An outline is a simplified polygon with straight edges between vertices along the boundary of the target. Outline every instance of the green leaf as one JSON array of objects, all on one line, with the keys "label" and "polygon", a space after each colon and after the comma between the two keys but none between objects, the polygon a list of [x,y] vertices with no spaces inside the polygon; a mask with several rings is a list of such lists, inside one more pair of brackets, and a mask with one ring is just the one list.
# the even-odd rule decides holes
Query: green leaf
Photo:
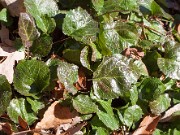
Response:
[{"label": "green leaf", "polygon": [[95,95],[99,98],[106,99],[110,99],[125,95],[125,93],[129,92],[130,87],[131,89],[131,84],[136,83],[139,77],[143,74],[143,75],[147,75],[147,71],[145,70],[142,62],[140,61],[134,61],[133,59],[129,59],[124,56],[120,55],[121,54],[117,54],[110,57],[105,57],[93,75],[93,90]]},{"label": "green leaf", "polygon": [[138,121],[142,118],[142,113],[143,115],[142,109],[137,105],[133,105],[135,106],[131,106],[126,109],[124,113],[124,121],[125,125],[128,125],[126,126],[131,127],[133,123],[137,122]]},{"label": "green leaf", "polygon": [[78,66],[74,65],[75,64],[70,64],[66,62],[61,61],[59,64],[58,68],[57,69],[57,74],[60,82],[64,84],[66,91],[67,89],[70,93],[74,94],[77,93],[77,90],[73,84],[77,82],[78,78]]},{"label": "green leaf", "polygon": [[40,28],[43,32],[48,34],[49,33],[53,32],[56,26],[55,20],[52,18],[51,17],[56,15],[58,12],[58,8],[57,3],[53,0],[25,0],[24,3],[25,6],[28,13],[29,13],[35,18],[38,28]]},{"label": "green leaf", "polygon": [[146,100],[151,101],[159,97],[166,89],[165,85],[157,78],[145,78],[142,82],[139,88],[139,90],[141,94],[141,98]]},{"label": "green leaf", "polygon": [[108,101],[98,100],[98,102],[102,107],[104,109],[100,109],[97,113],[97,114],[99,118],[106,126],[112,130],[117,130],[119,127],[119,123],[113,112],[113,110],[111,106],[111,100]]},{"label": "green leaf", "polygon": [[47,65],[45,65],[45,63],[41,61],[35,60],[23,60],[19,62],[16,68],[14,76],[14,81],[13,79],[15,89],[21,94],[25,96],[34,96],[40,93],[49,85],[50,75],[49,69]]},{"label": "green leaf", "polygon": [[0,109],[1,107],[0,112],[0,116],[5,112],[10,102],[12,94],[11,87],[8,81],[4,75],[0,75]]},{"label": "green leaf", "polygon": [[180,71],[179,73],[180,65],[180,44],[170,45],[168,44],[165,49],[165,58],[158,58],[157,63],[160,69],[166,76],[171,78],[174,79],[180,80]]},{"label": "green leaf", "polygon": [[166,76],[167,74],[167,77],[171,77],[169,78],[180,80],[180,71],[179,73],[180,65],[180,61],[176,61],[172,59],[158,58],[157,62],[160,69]]},{"label": "green leaf", "polygon": [[46,15],[39,17],[40,16],[36,17],[35,16],[37,27],[43,31],[43,32],[48,34],[53,32],[56,26],[56,22],[55,22],[54,18],[49,17],[48,15]]},{"label": "green leaf", "polygon": [[24,3],[25,6],[27,11],[34,17],[36,18],[36,16],[40,16],[48,14],[47,15],[50,17],[55,16],[58,12],[58,8],[57,4],[55,0],[25,0]]},{"label": "green leaf", "polygon": [[36,25],[35,25],[33,17],[32,18],[29,14],[25,13],[20,13],[19,22],[18,21],[19,31],[19,35],[24,43],[26,45],[24,46],[30,47],[32,45],[32,41],[36,39],[40,36],[40,34],[36,28]]},{"label": "green leaf", "polygon": [[162,95],[161,95],[156,99],[153,101],[149,103],[149,107],[150,107],[152,113],[156,115],[158,115],[167,110],[170,106],[171,99],[170,99],[168,94],[164,94]]},{"label": "green leaf", "polygon": [[0,11],[0,21],[7,22],[8,22],[7,14],[7,10],[8,9],[4,8]]},{"label": "green leaf", "polygon": [[110,134],[105,128],[99,127],[96,131],[95,135],[109,135]]},{"label": "green leaf", "polygon": [[49,36],[43,35],[45,36],[42,36],[35,40],[34,41],[31,47],[30,46],[30,51],[35,55],[43,57],[48,55],[52,47],[52,38]]},{"label": "green leaf", "polygon": [[138,98],[138,93],[137,86],[135,84],[130,90],[130,97],[131,103],[132,105],[136,105],[136,101],[137,103],[139,96]]},{"label": "green leaf", "polygon": [[31,105],[31,109],[36,113],[38,113],[39,110],[45,107],[44,103],[42,101],[34,99],[27,97],[26,99],[29,104]]},{"label": "green leaf", "polygon": [[103,8],[104,4],[104,0],[91,0],[92,3],[94,8],[97,12],[97,14],[100,14]]},{"label": "green leaf", "polygon": [[21,98],[17,99],[12,99],[7,110],[8,115],[11,119],[12,120],[16,123],[18,124],[19,123],[18,120],[18,116],[19,116],[23,119],[29,124],[27,125],[32,125],[35,121],[37,118],[34,113],[31,109],[30,105],[29,105],[25,99]]},{"label": "green leaf", "polygon": [[98,106],[94,103],[96,102],[93,102],[91,98],[87,95],[81,95],[83,94],[79,95],[73,99],[73,106],[76,110],[82,114],[85,114],[94,113],[98,111]]},{"label": "green leaf", "polygon": [[[102,27],[99,37],[100,43],[105,45],[111,52],[112,54],[121,53],[124,49],[129,47],[131,46],[135,46],[137,43],[140,35],[138,31],[138,29],[134,24],[118,22],[115,22],[111,20],[107,21]],[[100,46],[104,47],[102,45]],[[103,50],[102,47],[101,49]]]},{"label": "green leaf", "polygon": [[95,41],[96,39],[96,34],[97,34],[99,30],[98,27],[98,23],[92,19],[92,18],[88,13],[87,11],[79,7],[78,8],[71,10],[67,13],[65,19],[64,17],[63,27],[62,25],[63,33],[66,35],[70,36],[75,39],[75,40],[80,41],[86,44],[88,44]]},{"label": "green leaf", "polygon": [[83,66],[90,70],[91,70],[90,66],[89,57],[88,59],[89,50],[89,46],[85,46],[81,51],[80,57],[80,61]]},{"label": "green leaf", "polygon": [[104,2],[104,4],[103,11],[101,12],[106,13],[106,12],[109,13],[114,11],[118,11],[122,13],[128,13],[132,11],[138,11],[138,2],[137,4],[136,0],[108,0]]},{"label": "green leaf", "polygon": [[92,51],[92,55],[91,60],[95,62],[96,61],[101,59],[102,57],[101,53],[99,52],[95,44],[94,43],[90,43],[89,46],[91,47]]}]

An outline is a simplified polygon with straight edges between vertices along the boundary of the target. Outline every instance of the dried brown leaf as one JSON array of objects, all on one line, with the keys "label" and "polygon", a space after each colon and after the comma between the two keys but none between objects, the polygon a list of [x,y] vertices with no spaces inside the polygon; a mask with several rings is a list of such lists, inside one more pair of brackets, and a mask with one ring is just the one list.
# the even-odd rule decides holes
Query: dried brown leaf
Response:
[{"label": "dried brown leaf", "polygon": [[13,44],[13,43],[9,38],[9,30],[5,27],[7,26],[1,25],[0,36],[1,42],[9,46],[12,46]]},{"label": "dried brown leaf", "polygon": [[139,127],[132,135],[151,135],[155,129],[159,121],[160,117],[161,116],[147,115],[147,117],[146,115],[140,124]]},{"label": "dried brown leaf", "polygon": [[127,48],[122,52],[126,57],[130,57],[134,59],[142,59],[140,58],[144,57],[144,53],[141,49],[137,48]]},{"label": "dried brown leaf", "polygon": [[177,104],[171,108],[167,110],[163,116],[160,120],[159,122],[167,122],[171,120],[172,118],[173,120],[173,116],[172,116],[175,112],[179,112],[180,110],[180,103],[178,104]]},{"label": "dried brown leaf", "polygon": [[10,47],[4,46],[1,42],[0,44],[0,56],[4,56],[7,57],[0,65],[0,74],[5,75],[9,82],[12,83],[13,79],[14,69],[15,62],[16,62],[20,60],[25,58],[25,56],[24,52],[20,52],[16,51],[16,49],[12,47]]},{"label": "dried brown leaf", "polygon": [[2,131],[7,134],[9,135],[13,134],[12,133],[11,125],[8,123],[0,123],[0,131]]},{"label": "dried brown leaf", "polygon": [[26,10],[24,4],[24,0],[2,0],[0,1],[3,6],[7,8],[12,16],[20,16],[18,15],[22,12],[25,12]]},{"label": "dried brown leaf", "polygon": [[46,111],[44,115],[42,120],[38,123],[37,122],[36,129],[44,129],[55,128],[62,124],[69,123],[71,123],[76,116],[77,116],[77,112],[71,112],[69,107],[61,106],[58,101],[55,101],[55,102],[51,104],[51,105]]}]

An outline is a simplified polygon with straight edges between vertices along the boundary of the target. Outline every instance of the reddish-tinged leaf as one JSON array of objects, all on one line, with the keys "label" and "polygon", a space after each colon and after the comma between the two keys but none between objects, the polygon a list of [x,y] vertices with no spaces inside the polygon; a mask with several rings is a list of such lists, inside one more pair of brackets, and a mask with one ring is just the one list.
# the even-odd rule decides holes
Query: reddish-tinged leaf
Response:
[{"label": "reddish-tinged leaf", "polygon": [[79,67],[78,74],[78,80],[76,86],[77,89],[79,90],[86,89],[86,76],[82,67],[80,69]]},{"label": "reddish-tinged leaf", "polygon": [[19,116],[18,117],[18,121],[20,126],[25,130],[28,128],[28,125],[26,121]]},{"label": "reddish-tinged leaf", "polygon": [[142,59],[140,58],[144,57],[144,52],[142,50],[135,48],[126,48],[123,52],[123,54],[127,57],[132,57],[134,59]]},{"label": "reddish-tinged leaf", "polygon": [[147,117],[146,115],[140,124],[139,127],[132,135],[151,135],[155,129],[159,121],[160,117],[161,116],[147,115]]}]

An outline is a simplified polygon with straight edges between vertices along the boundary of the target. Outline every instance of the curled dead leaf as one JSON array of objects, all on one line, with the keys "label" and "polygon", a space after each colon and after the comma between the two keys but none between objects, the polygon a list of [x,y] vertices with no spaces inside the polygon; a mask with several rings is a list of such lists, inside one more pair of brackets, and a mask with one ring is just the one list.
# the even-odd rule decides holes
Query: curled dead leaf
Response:
[{"label": "curled dead leaf", "polygon": [[153,131],[154,131],[159,121],[160,117],[161,116],[148,115],[147,116],[146,115],[140,124],[139,127],[132,135],[152,135]]},{"label": "curled dead leaf", "polygon": [[143,56],[144,58],[144,52],[139,48],[127,48],[122,52],[124,56],[125,55],[126,57],[130,57],[137,60],[142,58]]}]

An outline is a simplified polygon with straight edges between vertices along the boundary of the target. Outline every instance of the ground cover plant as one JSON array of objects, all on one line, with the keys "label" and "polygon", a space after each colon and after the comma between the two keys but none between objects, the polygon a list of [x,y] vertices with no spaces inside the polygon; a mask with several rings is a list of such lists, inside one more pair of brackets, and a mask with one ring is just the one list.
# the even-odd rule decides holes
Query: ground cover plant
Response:
[{"label": "ground cover plant", "polygon": [[43,134],[70,135],[74,134],[79,135],[123,135],[128,134],[137,135],[141,134],[166,135],[176,135],[180,134],[180,122],[178,119],[180,115],[180,24],[180,5],[177,1],[155,0],[44,0],[2,0],[0,7],[0,23],[1,21],[0,37],[1,41],[0,46],[0,134],[12,134],[16,135],[27,134],[32,134],[36,135]]}]

